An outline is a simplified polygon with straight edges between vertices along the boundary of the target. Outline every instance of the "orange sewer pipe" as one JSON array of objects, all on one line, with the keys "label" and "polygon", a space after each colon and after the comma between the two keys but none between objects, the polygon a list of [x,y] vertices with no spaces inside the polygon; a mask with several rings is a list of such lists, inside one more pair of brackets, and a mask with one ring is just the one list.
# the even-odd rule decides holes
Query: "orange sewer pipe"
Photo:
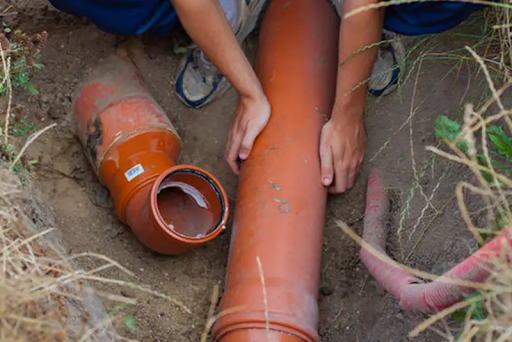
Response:
[{"label": "orange sewer pipe", "polygon": [[165,254],[179,254],[212,240],[224,229],[228,216],[228,201],[226,193],[216,178],[203,169],[190,165],[175,165],[181,150],[181,141],[175,129],[162,109],[149,93],[141,75],[134,65],[126,58],[116,54],[109,57],[90,72],[80,88],[74,104],[74,115],[79,137],[87,156],[101,183],[107,187],[113,197],[120,220],[130,226],[132,230],[145,245],[154,251]]},{"label": "orange sewer pipe", "polygon": [[326,0],[271,0],[263,21],[257,61],[257,73],[271,105],[272,113],[269,123],[257,140],[249,159],[242,164],[224,295],[219,310],[221,314],[212,331],[213,342],[309,342],[320,341],[317,331],[318,313],[317,299],[321,265],[323,229],[325,217],[327,191],[321,182],[319,151],[320,132],[325,120],[323,113],[330,113],[334,101],[337,65],[337,44],[339,28],[339,18]]}]

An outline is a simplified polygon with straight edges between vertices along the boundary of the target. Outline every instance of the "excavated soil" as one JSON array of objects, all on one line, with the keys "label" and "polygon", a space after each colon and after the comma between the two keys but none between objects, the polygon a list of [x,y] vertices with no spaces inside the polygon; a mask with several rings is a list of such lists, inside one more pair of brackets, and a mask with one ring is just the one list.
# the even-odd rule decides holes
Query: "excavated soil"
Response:
[{"label": "excavated soil", "polygon": [[[424,149],[426,145],[437,144],[434,134],[434,120],[439,114],[451,115],[460,109],[463,98],[479,83],[471,78],[465,65],[453,70],[453,64],[425,60],[419,73],[414,71],[402,90],[379,101],[370,100],[366,120],[368,139],[366,161],[355,188],[343,195],[329,197],[324,243],[320,303],[320,333],[323,341],[407,341],[407,335],[425,316],[401,311],[396,299],[387,294],[369,275],[357,256],[358,246],[333,223],[340,218],[361,235],[367,172],[371,166],[381,169],[393,200],[390,224],[389,249],[394,257],[421,270],[441,273],[468,255],[475,245],[462,220],[453,195],[457,181],[471,176],[464,167],[436,158]],[[16,1],[18,15],[4,17],[6,25],[31,33],[47,30],[50,38],[40,60],[45,66],[34,74],[33,81],[40,94],[32,95],[17,90],[14,102],[25,104],[25,115],[40,128],[56,121],[58,127],[45,134],[28,149],[28,156],[40,159],[35,174],[39,188],[48,196],[69,253],[94,252],[104,254],[132,270],[138,283],[145,284],[186,304],[193,313],[187,314],[165,301],[136,291],[114,289],[118,295],[137,296],[139,304],[127,308],[137,323],[135,333],[127,336],[144,342],[199,341],[204,326],[214,284],[223,285],[228,253],[230,229],[208,245],[178,257],[160,256],[146,249],[118,219],[108,192],[97,181],[83,154],[70,120],[73,93],[83,71],[111,53],[125,38],[103,33],[84,20],[56,12],[41,0]],[[187,109],[173,93],[173,82],[180,58],[173,53],[175,39],[143,37],[143,45],[135,59],[156,99],[166,111],[185,143],[181,162],[195,164],[210,171],[218,177],[229,195],[232,207],[236,199],[237,178],[230,171],[223,158],[230,118],[238,99],[232,89],[221,99],[200,110]],[[257,36],[252,35],[245,46],[247,54],[253,59],[257,48]],[[427,332],[416,339],[420,341],[438,341],[441,337]],[[397,233],[401,220],[404,252],[401,256]],[[127,275],[112,272],[107,276],[128,280]],[[410,190],[420,186],[425,195],[416,191],[409,202]],[[112,291],[107,285],[96,285],[100,289]],[[430,198],[433,208],[426,205],[425,197]],[[413,164],[420,180],[415,180]],[[114,305],[105,301],[108,310]]]}]

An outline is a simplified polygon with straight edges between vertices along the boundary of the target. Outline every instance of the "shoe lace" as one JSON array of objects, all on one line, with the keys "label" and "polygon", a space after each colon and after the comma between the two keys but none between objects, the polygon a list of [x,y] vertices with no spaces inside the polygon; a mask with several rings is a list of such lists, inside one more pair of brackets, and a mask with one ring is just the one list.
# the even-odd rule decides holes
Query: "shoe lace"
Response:
[{"label": "shoe lace", "polygon": [[213,64],[207,57],[201,49],[195,44],[191,44],[191,46],[189,46],[189,50],[191,50],[192,57],[194,61],[194,65],[198,68],[194,68],[194,73],[195,71],[197,77],[203,78],[204,82],[209,83],[207,82],[212,82],[218,72],[216,68]]}]

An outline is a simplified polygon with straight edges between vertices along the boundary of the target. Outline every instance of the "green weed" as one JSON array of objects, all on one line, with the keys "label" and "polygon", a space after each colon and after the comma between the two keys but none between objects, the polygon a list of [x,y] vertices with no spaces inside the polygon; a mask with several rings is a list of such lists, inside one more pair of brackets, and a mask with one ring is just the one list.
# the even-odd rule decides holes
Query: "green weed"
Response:
[{"label": "green weed", "polygon": [[[457,322],[465,322],[469,315],[470,320],[475,321],[484,321],[486,317],[486,312],[483,306],[482,299],[482,295],[480,291],[475,291],[469,298],[476,298],[476,302],[469,305],[469,306],[462,310],[455,311],[451,316],[452,319]],[[459,340],[461,333],[461,331],[455,335],[455,340]],[[479,331],[476,335],[477,336],[481,335]]]},{"label": "green weed", "polygon": [[[29,160],[23,157],[12,167],[13,172],[19,175],[21,180],[22,184],[25,184],[27,178],[34,178],[32,171],[32,167],[39,162],[35,160]],[[16,157],[17,151],[16,147],[12,144],[9,143],[5,145],[0,145],[0,161],[10,162],[14,161],[15,157]]]},{"label": "green weed", "polygon": [[[136,330],[136,325],[135,320],[133,316],[125,313],[123,316],[123,323],[126,328],[133,334]],[[108,316],[111,318],[117,313],[124,309],[126,305],[118,305],[113,308],[113,309],[109,311]]]},{"label": "green weed", "polygon": [[[11,92],[12,88],[16,88],[21,89],[35,95],[39,93],[31,81],[31,74],[33,69],[39,69],[44,68],[42,64],[36,62],[42,49],[45,47],[48,34],[44,31],[41,33],[33,35],[28,35],[18,30],[13,33],[9,27],[4,26],[2,34],[0,32],[0,41],[3,67],[0,73],[0,77],[3,81],[0,84],[0,96],[7,96],[9,103],[8,108],[11,108],[12,93]],[[30,134],[36,130],[36,125],[28,120],[22,113],[23,106],[17,106],[11,111],[7,109],[8,113],[5,124],[5,129],[0,132],[3,137],[3,143],[0,147],[0,160],[8,162],[13,162],[17,154],[15,145],[9,141],[8,137],[23,138],[27,138]],[[31,171],[31,167],[37,163],[37,160],[29,160],[22,156],[16,164],[12,166],[13,171],[21,176],[22,183],[28,177],[33,177]],[[10,82],[5,82],[7,76]],[[13,87],[9,88],[9,83]]]},{"label": "green weed", "polygon": [[[512,138],[504,131],[503,127],[496,125],[491,125],[487,127],[486,132],[491,143],[490,154],[490,161],[493,167],[508,177],[512,176],[512,144]],[[437,138],[451,142],[455,141],[461,133],[461,125],[457,122],[443,115],[436,118],[435,127],[435,133]],[[492,185],[502,186],[503,185],[490,174],[484,172],[482,176]],[[468,141],[461,139],[457,142],[457,147],[468,156]],[[479,153],[476,156],[478,163],[482,166],[489,167],[485,154]]]},{"label": "green weed", "polygon": [[25,138],[29,135],[36,130],[37,126],[35,124],[28,121],[27,118],[22,118],[22,119],[10,125],[9,134],[12,136],[17,137],[21,137]]},{"label": "green weed", "polygon": [[[40,94],[31,81],[31,72],[33,68],[40,69],[44,67],[42,63],[35,63],[39,56],[40,52],[46,43],[47,34],[45,33],[29,36],[19,31],[12,33],[9,28],[4,28],[4,32],[9,35],[10,39],[4,34],[0,34],[0,41],[6,57],[10,59],[11,66],[9,71],[9,75],[13,88],[22,89],[30,93],[35,95]],[[0,96],[7,94],[7,84],[3,83],[0,86]],[[2,70],[2,79],[6,76]]]},{"label": "green weed", "polygon": [[[496,171],[510,178],[512,175],[512,137],[507,134],[501,126],[497,125],[488,125],[486,131],[487,135],[490,142],[489,155],[490,162]],[[445,116],[441,115],[436,119],[435,126],[435,133],[437,138],[443,140],[452,142],[456,140],[461,132],[461,125]],[[484,242],[494,237],[496,232],[500,231],[508,227],[510,223],[507,211],[502,208],[496,212],[488,232],[479,232]],[[502,187],[503,183],[494,178],[490,173],[481,171],[483,178],[488,182],[490,186],[498,187]],[[457,146],[468,158],[468,142],[462,139],[459,139]],[[488,161],[484,154],[479,153],[475,156],[478,164],[485,167],[489,167]],[[512,205],[508,206],[512,211]]]}]

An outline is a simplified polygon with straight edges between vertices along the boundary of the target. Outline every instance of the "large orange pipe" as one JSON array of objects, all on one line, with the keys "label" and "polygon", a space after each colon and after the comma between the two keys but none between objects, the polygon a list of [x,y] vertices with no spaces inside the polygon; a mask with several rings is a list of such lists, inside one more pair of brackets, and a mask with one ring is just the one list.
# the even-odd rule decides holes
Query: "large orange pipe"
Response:
[{"label": "large orange pipe", "polygon": [[318,341],[317,327],[318,315],[317,299],[321,264],[323,231],[327,192],[321,181],[319,150],[320,131],[325,121],[323,113],[330,113],[334,100],[337,65],[337,43],[339,28],[339,18],[326,0],[271,0],[263,21],[257,61],[257,73],[271,105],[272,114],[268,125],[256,141],[250,158],[242,164],[224,295],[220,307],[221,317],[216,323],[212,332],[214,342],[281,342]]},{"label": "large orange pipe", "polygon": [[79,137],[85,149],[86,154],[99,179],[109,190],[114,199],[116,208],[121,221],[128,224],[141,241],[152,250],[165,254],[179,254],[212,240],[224,229],[228,216],[228,201],[226,193],[216,178],[206,171],[191,165],[175,165],[181,150],[181,141],[175,129],[162,109],[149,93],[141,75],[131,61],[120,55],[114,54],[94,68],[85,78],[74,104],[74,111]]}]

